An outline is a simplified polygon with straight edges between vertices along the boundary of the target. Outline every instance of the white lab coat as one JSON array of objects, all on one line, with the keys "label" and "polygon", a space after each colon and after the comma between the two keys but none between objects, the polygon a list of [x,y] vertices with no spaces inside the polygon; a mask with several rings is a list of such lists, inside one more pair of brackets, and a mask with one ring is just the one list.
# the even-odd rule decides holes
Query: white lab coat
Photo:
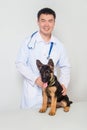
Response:
[{"label": "white lab coat", "polygon": [[38,32],[34,34],[32,38],[30,37],[29,37],[25,40],[20,48],[20,49],[17,56],[16,63],[17,70],[19,71],[24,78],[23,91],[22,96],[21,107],[24,108],[40,107],[42,102],[42,91],[40,87],[36,85],[35,86],[35,81],[38,76],[39,76],[39,72],[36,65],[36,60],[39,59],[42,63],[46,64],[48,61],[48,59],[47,59],[50,47],[51,42],[53,42],[53,47],[51,51],[50,58],[52,58],[54,62],[55,67],[54,70],[55,75],[57,75],[57,73],[56,68],[59,67],[61,72],[60,75],[59,81],[62,85],[62,82],[67,88],[70,80],[70,66],[65,49],[62,43],[52,35],[49,43],[45,43],[45,42],[42,38],[39,32]]}]

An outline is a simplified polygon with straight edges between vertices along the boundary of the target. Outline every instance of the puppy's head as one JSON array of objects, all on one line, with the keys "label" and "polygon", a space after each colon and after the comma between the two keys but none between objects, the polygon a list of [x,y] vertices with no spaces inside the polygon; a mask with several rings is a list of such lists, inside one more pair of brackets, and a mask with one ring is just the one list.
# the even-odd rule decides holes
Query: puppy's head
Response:
[{"label": "puppy's head", "polygon": [[38,60],[36,60],[36,63],[40,73],[42,81],[45,83],[50,81],[50,79],[53,73],[54,68],[54,64],[52,59],[49,59],[48,64],[44,64],[40,62],[42,61]]}]

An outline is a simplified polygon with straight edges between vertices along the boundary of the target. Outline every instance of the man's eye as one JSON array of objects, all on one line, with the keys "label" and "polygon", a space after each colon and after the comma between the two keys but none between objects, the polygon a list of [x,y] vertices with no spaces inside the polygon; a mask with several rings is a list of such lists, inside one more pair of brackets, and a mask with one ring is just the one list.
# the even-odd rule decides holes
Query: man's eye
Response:
[{"label": "man's eye", "polygon": [[41,22],[45,22],[46,21],[42,19]]}]

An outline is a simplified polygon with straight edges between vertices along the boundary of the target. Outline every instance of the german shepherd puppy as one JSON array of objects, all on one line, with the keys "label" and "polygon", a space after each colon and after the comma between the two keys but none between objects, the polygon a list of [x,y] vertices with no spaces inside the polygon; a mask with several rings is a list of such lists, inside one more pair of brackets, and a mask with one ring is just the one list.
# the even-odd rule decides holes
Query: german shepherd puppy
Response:
[{"label": "german shepherd puppy", "polygon": [[39,112],[44,113],[47,109],[48,106],[52,107],[51,108],[49,114],[50,115],[52,116],[56,114],[56,108],[61,107],[63,107],[65,112],[68,112],[70,108],[70,103],[71,105],[72,101],[69,101],[69,99],[67,95],[63,96],[62,93],[63,88],[62,87],[58,81],[56,76],[54,74],[54,64],[52,59],[49,59],[48,64],[44,64],[40,62],[42,61],[38,60],[36,60],[36,64],[39,70],[41,77],[42,80],[44,84],[44,87],[42,88],[43,100],[42,106],[40,110],[39,111]]}]

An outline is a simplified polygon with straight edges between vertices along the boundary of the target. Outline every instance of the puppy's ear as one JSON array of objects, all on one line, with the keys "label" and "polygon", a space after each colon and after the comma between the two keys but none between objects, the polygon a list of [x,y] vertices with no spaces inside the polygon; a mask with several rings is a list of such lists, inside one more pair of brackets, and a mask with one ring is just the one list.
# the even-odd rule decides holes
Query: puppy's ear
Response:
[{"label": "puppy's ear", "polygon": [[52,70],[53,72],[54,68],[54,63],[52,59],[49,59],[48,64]]},{"label": "puppy's ear", "polygon": [[43,64],[39,61],[41,60],[36,60],[36,64],[39,70],[40,70]]}]

